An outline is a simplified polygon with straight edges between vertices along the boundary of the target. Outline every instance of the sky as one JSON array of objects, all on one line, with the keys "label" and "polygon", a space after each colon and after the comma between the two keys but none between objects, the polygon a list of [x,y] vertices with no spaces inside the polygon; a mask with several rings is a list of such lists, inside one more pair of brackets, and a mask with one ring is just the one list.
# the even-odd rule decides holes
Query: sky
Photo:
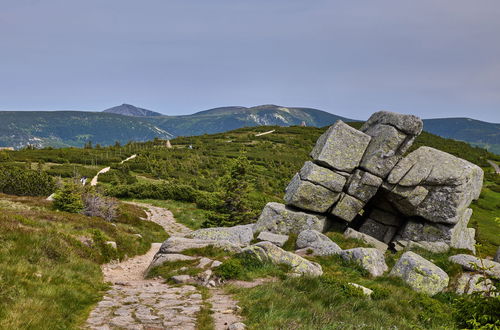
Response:
[{"label": "sky", "polygon": [[312,107],[350,118],[365,119],[374,111],[383,110],[415,114],[424,118],[465,117],[500,123],[500,0],[329,0],[72,0],[0,0],[0,110],[80,110],[99,111],[125,102],[169,115],[188,114],[220,106],[274,104],[293,107]]}]

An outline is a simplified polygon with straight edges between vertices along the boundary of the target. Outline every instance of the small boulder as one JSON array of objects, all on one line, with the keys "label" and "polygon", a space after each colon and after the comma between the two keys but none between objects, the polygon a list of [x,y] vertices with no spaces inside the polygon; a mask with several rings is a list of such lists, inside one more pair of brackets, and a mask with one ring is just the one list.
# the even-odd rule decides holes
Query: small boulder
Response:
[{"label": "small boulder", "polygon": [[361,289],[364,295],[369,297],[373,294],[373,290],[370,289],[355,283],[349,283],[347,284],[356,288]]},{"label": "small boulder", "polygon": [[176,283],[179,284],[193,284],[196,282],[191,276],[187,275],[175,275],[177,276],[172,276],[171,279],[172,280]]},{"label": "small boulder", "polygon": [[187,237],[196,239],[207,240],[228,241],[234,244],[240,245],[244,246],[249,245],[253,238],[253,225],[237,225],[239,226],[228,227],[206,228],[197,230],[188,235]]},{"label": "small boulder", "polygon": [[489,276],[496,279],[500,279],[500,263],[495,262],[491,260],[481,259],[471,255],[460,254],[449,257],[449,260],[454,263],[461,265],[465,270],[474,271],[484,268],[484,273]]},{"label": "small boulder", "polygon": [[374,248],[353,248],[355,249],[344,250],[340,253],[343,259],[356,262],[358,264],[370,273],[374,277],[383,275],[384,272],[388,270],[383,253],[379,250]]},{"label": "small boulder", "polygon": [[496,254],[493,260],[496,262],[500,263],[500,247],[498,247]]},{"label": "small boulder", "polygon": [[326,217],[318,214],[307,213],[291,208],[279,203],[273,202],[266,204],[255,226],[255,231],[257,232],[268,231],[277,234],[297,234],[304,230],[311,229],[322,231],[326,230],[327,224]]},{"label": "small boulder", "polygon": [[243,330],[247,328],[245,324],[240,322],[238,322],[231,324],[228,328],[228,330]]},{"label": "small boulder", "polygon": [[446,288],[449,282],[449,277],[443,270],[414,252],[409,251],[404,253],[391,271],[389,275],[400,277],[416,291],[423,292],[432,295],[440,292],[445,288]]},{"label": "small boulder", "polygon": [[489,279],[485,279],[483,275],[471,273],[464,273],[457,279],[456,293],[461,295],[464,294],[471,294],[477,292],[482,292],[484,296],[495,289],[492,281]]},{"label": "small boulder", "polygon": [[262,233],[261,231],[257,238],[260,241],[267,241],[272,243],[276,245],[277,246],[281,247],[288,241],[289,237],[288,235],[283,235],[271,233],[272,232],[263,231]]},{"label": "small boulder", "polygon": [[152,262],[150,263],[149,268],[150,269],[154,267],[156,267],[168,262],[183,261],[190,260],[194,260],[198,258],[190,256],[175,253],[169,254],[161,254],[157,253],[154,257]]},{"label": "small boulder", "polygon": [[383,253],[388,250],[388,245],[366,234],[357,231],[351,228],[347,228],[345,232],[344,233],[344,237],[348,238],[357,239],[362,241],[365,243],[370,245],[379,250]]},{"label": "small boulder", "polygon": [[311,249],[313,255],[326,256],[331,255],[338,254],[342,251],[340,247],[334,242],[326,236],[318,231],[312,230],[305,230],[300,233],[297,238],[296,244],[298,249]]},{"label": "small boulder", "polygon": [[304,275],[311,276],[321,276],[323,273],[321,265],[310,261],[295,254],[284,250],[269,242],[260,242],[256,244],[244,249],[243,252],[253,255],[262,260],[266,260],[275,264],[283,264],[289,266],[291,269],[291,275],[300,276]]},{"label": "small boulder", "polygon": [[117,243],[113,241],[106,241],[105,244],[116,250],[117,248]]}]

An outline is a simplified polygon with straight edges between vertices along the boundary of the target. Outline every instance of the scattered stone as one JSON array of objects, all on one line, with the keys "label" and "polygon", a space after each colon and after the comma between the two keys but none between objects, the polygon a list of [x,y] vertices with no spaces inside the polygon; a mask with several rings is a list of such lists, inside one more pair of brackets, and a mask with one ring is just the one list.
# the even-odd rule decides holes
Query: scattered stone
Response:
[{"label": "scattered stone", "polygon": [[449,260],[454,263],[461,265],[465,270],[476,271],[480,270],[489,276],[496,279],[500,279],[500,263],[495,262],[491,260],[483,259],[470,255],[464,254],[460,254],[449,257]]},{"label": "scattered stone", "polygon": [[272,243],[276,245],[277,246],[281,247],[288,241],[289,237],[288,235],[284,235],[276,234],[269,232],[265,231],[261,231],[257,238],[260,241],[267,241]]},{"label": "scattered stone", "polygon": [[329,190],[321,185],[302,180],[297,173],[287,187],[284,199],[287,205],[291,205],[299,208],[305,210],[322,213],[326,212],[340,197],[340,193]]},{"label": "scattered stone", "polygon": [[348,283],[349,285],[357,288],[362,290],[362,291],[365,296],[369,296],[369,297],[373,294],[373,290],[370,289],[355,283]]},{"label": "scattered stone", "polygon": [[359,164],[371,139],[369,136],[353,128],[339,120],[326,131],[318,140],[310,155],[316,163],[336,170],[347,172],[352,172]]},{"label": "scattered stone", "polygon": [[228,227],[206,228],[197,230],[188,235],[187,237],[197,239],[205,240],[228,241],[234,244],[240,245],[244,246],[249,245],[253,238],[253,225],[239,225],[232,227]]},{"label": "scattered stone", "polygon": [[163,254],[180,253],[186,250],[191,249],[204,248],[208,246],[213,246],[227,251],[236,253],[241,252],[241,248],[237,245],[225,240],[214,240],[194,239],[172,236],[165,241],[161,246],[157,254]]},{"label": "scattered stone", "polygon": [[423,292],[432,295],[440,292],[447,287],[449,280],[448,275],[440,268],[414,252],[409,251],[404,253],[391,271],[389,275],[400,277],[416,291]]},{"label": "scattered stone", "polygon": [[220,266],[221,264],[222,266],[222,262],[217,260],[216,260],[211,264],[210,268],[215,268]]},{"label": "scattered stone", "polygon": [[339,201],[332,209],[331,214],[344,220],[348,222],[352,221],[355,218],[365,205],[365,203],[343,192]]},{"label": "scattered stone", "polygon": [[364,202],[368,202],[377,192],[382,183],[382,179],[368,172],[358,169],[350,176],[347,186],[347,193],[352,196]]},{"label": "scattered stone", "polygon": [[204,269],[205,268],[213,262],[213,260],[205,257],[202,257],[199,261],[197,268],[199,268]]},{"label": "scattered stone", "polygon": [[384,272],[388,270],[383,253],[379,250],[374,248],[353,248],[355,249],[343,250],[341,253],[342,258],[346,260],[354,261],[370,273],[374,277],[381,276]]},{"label": "scattered stone", "polygon": [[229,330],[243,330],[247,328],[245,324],[240,322],[236,322],[236,323],[231,324],[228,329]]},{"label": "scattered stone", "polygon": [[172,276],[171,278],[175,283],[180,284],[194,284],[195,282],[195,281],[191,276],[187,275],[175,275],[177,276]]},{"label": "scattered stone", "polygon": [[277,234],[297,234],[304,230],[310,229],[317,230],[322,232],[326,230],[327,225],[325,216],[307,213],[298,211],[279,203],[271,202],[265,206],[255,226],[255,231],[257,232],[268,231]]},{"label": "scattered stone", "polygon": [[342,251],[340,247],[334,242],[326,236],[318,231],[312,230],[305,230],[300,233],[297,238],[296,244],[299,249],[312,249],[312,255],[326,256],[331,255],[338,254]]},{"label": "scattered stone", "polygon": [[299,256],[291,252],[286,251],[269,242],[261,242],[244,249],[243,252],[253,255],[262,260],[266,260],[275,264],[283,264],[288,265],[291,269],[291,274],[294,275],[321,276],[323,273],[321,265],[310,261]]},{"label": "scattered stone", "polygon": [[144,237],[140,234],[134,234],[132,235],[138,238],[138,239],[142,239]]},{"label": "scattered stone", "polygon": [[116,242],[112,241],[106,241],[105,244],[116,250],[117,248],[117,246]]},{"label": "scattered stone", "polygon": [[55,199],[55,193],[53,193],[47,197],[46,200],[49,201],[54,201]]},{"label": "scattered stone", "polygon": [[347,228],[345,232],[344,233],[344,237],[349,238],[357,239],[362,241],[372,246],[377,249],[383,253],[388,249],[388,245],[378,240],[373,237],[363,233],[357,231],[351,228]]},{"label": "scattered stone", "polygon": [[456,293],[461,295],[464,294],[471,294],[477,292],[482,292],[484,296],[492,292],[496,289],[491,280],[485,278],[480,274],[468,273],[464,273],[458,278],[457,282]]}]

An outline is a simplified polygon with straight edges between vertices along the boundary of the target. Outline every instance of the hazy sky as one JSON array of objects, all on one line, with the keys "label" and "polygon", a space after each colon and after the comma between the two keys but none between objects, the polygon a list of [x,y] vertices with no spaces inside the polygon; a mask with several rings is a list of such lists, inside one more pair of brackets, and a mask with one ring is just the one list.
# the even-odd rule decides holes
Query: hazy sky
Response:
[{"label": "hazy sky", "polygon": [[418,114],[423,117],[469,117],[500,123],[500,0],[246,0],[0,0],[0,110],[101,110],[125,102],[167,114],[186,114],[219,106],[236,105],[250,106],[270,103],[288,106],[314,107],[347,117],[363,119],[379,109]]}]

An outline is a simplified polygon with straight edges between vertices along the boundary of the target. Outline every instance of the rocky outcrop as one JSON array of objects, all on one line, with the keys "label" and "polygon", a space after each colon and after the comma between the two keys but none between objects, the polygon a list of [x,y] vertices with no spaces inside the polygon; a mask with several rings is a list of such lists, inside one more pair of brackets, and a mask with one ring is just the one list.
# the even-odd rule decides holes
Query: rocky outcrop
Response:
[{"label": "rocky outcrop", "polygon": [[254,256],[255,257],[262,261],[267,261],[278,265],[282,264],[290,267],[291,271],[290,275],[295,276],[300,276],[304,275],[311,276],[319,276],[323,274],[321,265],[310,261],[296,254],[284,250],[269,242],[260,242],[243,249],[242,253]]},{"label": "rocky outcrop", "polygon": [[416,291],[423,292],[432,295],[440,292],[448,286],[449,278],[447,274],[440,268],[414,252],[409,251],[403,254],[391,271],[389,275],[400,277]]},{"label": "rocky outcrop", "polygon": [[194,239],[172,236],[163,242],[157,254],[157,256],[161,254],[170,254],[174,253],[176,254],[181,253],[186,250],[193,249],[197,249],[204,248],[209,246],[213,246],[224,250],[230,252],[236,253],[241,252],[241,247],[238,245],[230,242],[226,240],[216,240]]},{"label": "rocky outcrop", "polygon": [[341,257],[346,260],[355,262],[370,273],[374,277],[383,275],[388,269],[383,253],[379,250],[374,248],[355,248],[353,249],[345,250],[341,252]]},{"label": "rocky outcrop", "polygon": [[375,239],[371,243],[381,250],[387,245],[397,250],[415,247],[442,252],[451,248],[468,249],[474,252],[475,230],[467,227],[472,211],[469,207],[471,202],[479,197],[484,173],[478,166],[449,154],[429,147],[421,147],[403,158],[417,136],[422,132],[423,122],[415,116],[382,111],[373,114],[359,131],[340,121],[331,126],[317,141],[310,155],[313,161],[307,161],[299,172],[295,175],[286,189],[284,200],[287,206],[271,202],[265,207],[256,226],[256,231],[268,231],[280,234],[299,233],[303,230],[309,229],[324,231],[332,221],[342,222],[355,232],[348,232],[367,241],[366,236]]},{"label": "rocky outcrop", "polygon": [[500,280],[500,263],[495,262],[491,260],[483,259],[470,255],[463,254],[459,254],[450,257],[449,260],[454,263],[461,265],[465,270],[473,271],[477,271],[479,270],[489,276],[496,279]]},{"label": "rocky outcrop", "polygon": [[325,256],[338,254],[342,251],[340,247],[334,242],[326,236],[318,231],[312,230],[305,230],[300,233],[297,238],[296,244],[297,248],[302,249],[308,249],[312,251],[311,255]]},{"label": "rocky outcrop", "polygon": [[240,225],[238,226],[228,227],[206,228],[197,230],[188,235],[188,238],[203,240],[220,241],[227,241],[232,243],[238,245],[244,246],[249,245],[253,238],[253,229],[254,225]]}]

